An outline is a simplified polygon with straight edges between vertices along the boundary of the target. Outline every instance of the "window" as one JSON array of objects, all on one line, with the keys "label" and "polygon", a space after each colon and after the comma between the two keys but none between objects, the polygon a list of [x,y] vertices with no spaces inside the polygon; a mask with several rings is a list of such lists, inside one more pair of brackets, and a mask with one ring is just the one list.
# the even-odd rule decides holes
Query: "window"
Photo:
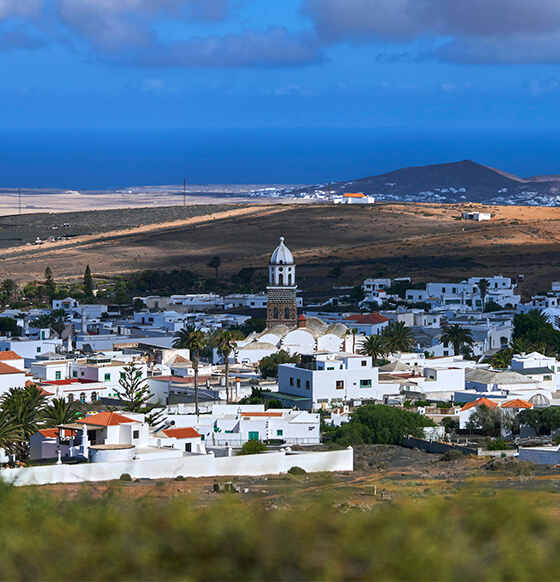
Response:
[{"label": "window", "polygon": [[55,374],[55,380],[61,380],[61,373],[60,371],[56,371]]},{"label": "window", "polygon": [[124,372],[120,372],[120,378],[121,380],[125,380],[126,378],[126,374]]},{"label": "window", "polygon": [[544,375],[543,377],[543,381],[550,381],[552,380],[552,376],[550,375]]},{"label": "window", "polygon": [[191,443],[185,443],[185,452],[191,452],[192,448],[192,447]]},{"label": "window", "polygon": [[334,370],[334,366],[327,366],[327,370]]},{"label": "window", "polygon": [[337,380],[336,383],[336,388],[337,390],[341,390],[344,389],[344,381],[342,380]]},{"label": "window", "polygon": [[248,433],[249,440],[259,440],[259,433],[256,431],[252,431]]},{"label": "window", "polygon": [[81,403],[85,403],[86,401],[86,396],[84,392],[82,392],[81,394],[80,392],[80,396],[79,398]]},{"label": "window", "polygon": [[446,288],[444,287],[442,287],[442,293],[445,293],[446,292]]},{"label": "window", "polygon": [[360,388],[371,388],[372,386],[372,380],[370,379],[366,379],[364,380],[360,380]]},{"label": "window", "polygon": [[70,393],[67,397],[67,401],[70,403],[74,401],[74,397],[72,393]]},{"label": "window", "polygon": [[37,353],[40,353],[41,351],[41,347],[37,347],[36,350]]},{"label": "window", "polygon": [[79,377],[78,376],[78,372],[77,371],[73,371],[72,373],[72,377],[75,378]]},{"label": "window", "polygon": [[284,312],[284,319],[290,319],[290,311],[289,307],[285,307]]},{"label": "window", "polygon": [[296,381],[296,387],[301,388],[301,380],[298,378]]},{"label": "window", "polygon": [[363,367],[367,366],[367,362],[366,360],[362,360],[361,362],[361,366]]},{"label": "window", "polygon": [[273,310],[273,319],[278,319],[279,315],[279,311],[277,307],[276,306]]},{"label": "window", "polygon": [[98,399],[98,395],[96,391],[92,392],[91,399],[92,402],[96,402]]},{"label": "window", "polygon": [[277,429],[276,434],[276,436],[283,436],[283,430],[281,429]]},{"label": "window", "polygon": [[290,377],[290,386],[292,386],[293,388],[294,384],[294,378],[292,377]]},{"label": "window", "polygon": [[139,439],[139,430],[134,430],[133,433],[133,439]]},{"label": "window", "polygon": [[109,381],[111,380],[111,376],[110,373],[105,373],[104,376],[104,381]]},{"label": "window", "polygon": [[310,381],[308,380],[306,380],[306,384],[305,386],[308,391],[310,388]]}]

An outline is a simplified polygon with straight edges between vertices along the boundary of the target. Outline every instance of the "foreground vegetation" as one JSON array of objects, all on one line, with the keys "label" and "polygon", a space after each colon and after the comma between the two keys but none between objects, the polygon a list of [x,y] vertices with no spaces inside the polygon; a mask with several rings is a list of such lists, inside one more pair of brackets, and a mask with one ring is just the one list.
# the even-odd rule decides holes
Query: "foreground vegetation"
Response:
[{"label": "foreground vegetation", "polygon": [[103,497],[92,502],[85,487],[77,499],[64,501],[34,489],[0,487],[0,511],[3,517],[0,533],[0,578],[12,580],[371,580],[548,580],[556,578],[560,567],[560,520],[517,497],[498,495],[490,499],[462,496],[460,502],[431,499],[421,503],[378,504],[372,509],[353,511],[328,499],[298,507],[268,511],[249,505],[243,505],[238,497],[220,500],[212,506],[194,509],[184,497],[160,501],[148,496],[139,500],[125,499],[119,495],[118,484]]}]

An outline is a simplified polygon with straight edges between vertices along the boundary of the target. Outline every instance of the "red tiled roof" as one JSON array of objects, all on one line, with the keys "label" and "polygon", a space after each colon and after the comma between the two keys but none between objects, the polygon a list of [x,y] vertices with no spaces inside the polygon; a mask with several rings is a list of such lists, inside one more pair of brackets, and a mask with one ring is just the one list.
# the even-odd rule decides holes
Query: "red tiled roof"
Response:
[{"label": "red tiled roof", "polygon": [[4,351],[0,352],[0,361],[9,360],[19,360],[24,359],[12,350],[6,350],[8,351]]},{"label": "red tiled roof", "polygon": [[385,317],[378,313],[372,313],[367,315],[356,321],[356,323],[363,325],[364,324],[378,324],[383,323],[389,321],[389,319]]},{"label": "red tiled roof", "polygon": [[[41,435],[47,438],[57,438],[59,435],[59,430],[61,429],[55,428],[48,429],[42,429],[38,431]],[[76,436],[77,432],[73,430],[69,429],[64,429],[63,437],[72,436]]]},{"label": "red tiled roof", "polygon": [[8,365],[0,361],[0,374],[25,374],[25,372],[21,370]]},{"label": "red tiled roof", "polygon": [[306,316],[305,318],[304,314],[301,314],[297,319],[297,321],[306,321]]},{"label": "red tiled roof", "polygon": [[246,412],[248,413],[243,412],[241,417],[282,417],[282,413],[280,412]]},{"label": "red tiled roof", "polygon": [[114,426],[126,423],[139,422],[121,415],[115,412],[105,411],[76,421],[79,424],[89,424],[97,426]]},{"label": "red tiled roof", "polygon": [[183,428],[178,428],[166,429],[162,431],[166,436],[179,439],[192,438],[200,437],[201,435],[192,427],[187,427]]},{"label": "red tiled roof", "polygon": [[43,396],[52,396],[55,394],[47,391],[43,388],[38,386],[38,387],[40,391],[40,395]]},{"label": "red tiled roof", "polygon": [[360,198],[367,197],[362,193],[345,193],[343,196],[343,198]]},{"label": "red tiled roof", "polygon": [[468,403],[464,405],[461,409],[461,411],[465,411],[470,409],[476,406],[486,405],[488,408],[493,409],[499,405],[485,397],[483,397]]},{"label": "red tiled roof", "polygon": [[533,407],[533,404],[518,398],[513,400],[506,402],[501,405],[501,408],[523,408],[527,409]]}]

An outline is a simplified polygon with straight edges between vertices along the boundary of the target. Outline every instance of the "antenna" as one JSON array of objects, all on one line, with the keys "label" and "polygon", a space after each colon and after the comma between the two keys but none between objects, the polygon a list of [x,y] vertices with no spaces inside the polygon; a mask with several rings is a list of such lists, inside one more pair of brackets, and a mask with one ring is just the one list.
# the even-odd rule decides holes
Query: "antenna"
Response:
[{"label": "antenna", "polygon": [[184,179],[183,190],[183,206],[186,206],[186,179]]}]

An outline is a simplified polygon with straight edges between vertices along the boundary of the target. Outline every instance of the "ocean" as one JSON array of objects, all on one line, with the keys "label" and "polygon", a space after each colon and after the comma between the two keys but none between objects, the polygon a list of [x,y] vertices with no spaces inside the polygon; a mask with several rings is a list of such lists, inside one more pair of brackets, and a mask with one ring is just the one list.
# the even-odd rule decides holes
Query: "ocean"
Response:
[{"label": "ocean", "polygon": [[168,129],[83,129],[0,129],[0,188],[56,188],[80,190],[93,190],[155,185],[181,184],[184,178],[190,184],[308,184],[361,178],[413,165],[433,164],[468,159],[525,177],[538,174],[560,174],[560,129],[466,129],[348,128]]}]

